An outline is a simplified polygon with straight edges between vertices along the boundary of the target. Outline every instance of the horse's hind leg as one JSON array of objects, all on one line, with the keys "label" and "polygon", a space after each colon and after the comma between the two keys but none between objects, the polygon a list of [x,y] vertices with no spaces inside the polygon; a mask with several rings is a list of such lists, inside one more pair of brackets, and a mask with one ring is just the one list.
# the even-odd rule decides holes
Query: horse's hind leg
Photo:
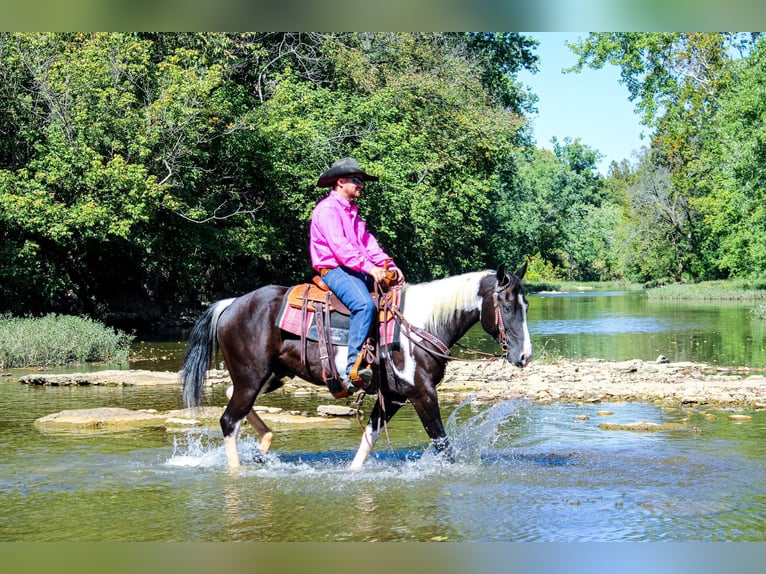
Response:
[{"label": "horse's hind leg", "polygon": [[220,423],[224,438],[224,442],[227,459],[227,463],[230,468],[235,468],[240,466],[240,461],[237,447],[237,443],[241,422],[244,419],[252,412],[252,406],[257,395],[257,385],[240,385],[234,384],[232,395],[226,408],[220,419]]},{"label": "horse's hind leg", "polygon": [[[271,430],[252,408],[246,416],[247,421],[251,425],[258,435],[259,439],[259,448],[263,454],[267,454],[273,441],[273,433]],[[226,390],[227,399],[231,399],[233,394],[233,385],[230,385]]]}]

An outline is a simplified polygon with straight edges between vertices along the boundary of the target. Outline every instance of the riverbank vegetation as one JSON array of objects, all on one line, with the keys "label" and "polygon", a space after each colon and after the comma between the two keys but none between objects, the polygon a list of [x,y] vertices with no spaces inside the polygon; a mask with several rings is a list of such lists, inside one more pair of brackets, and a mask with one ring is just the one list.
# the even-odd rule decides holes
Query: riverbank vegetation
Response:
[{"label": "riverbank vegetation", "polygon": [[109,324],[133,326],[191,320],[208,302],[272,283],[288,284],[311,279],[306,230],[312,206],[327,192],[315,186],[318,175],[339,157],[353,156],[381,181],[367,185],[359,206],[363,216],[412,283],[531,259],[530,281],[662,285],[667,283],[766,278],[766,151],[761,141],[766,107],[766,44],[760,34],[624,33],[587,35],[572,48],[578,58],[576,68],[617,65],[647,129],[647,147],[636,157],[612,164],[607,175],[596,170],[601,154],[573,136],[562,141],[534,142],[527,123],[537,100],[517,78],[520,70],[537,70],[536,41],[519,33],[3,33],[0,43],[0,312],[40,316],[50,313],[89,316]]},{"label": "riverbank vegetation", "polygon": [[681,283],[671,284],[647,290],[647,296],[652,299],[721,300],[729,300],[759,302],[766,302],[766,280],[733,279],[724,281],[710,281],[698,283]]},{"label": "riverbank vegetation", "polygon": [[88,318],[50,314],[40,318],[0,316],[0,368],[8,368],[34,366],[52,366],[91,362],[122,362],[128,358],[133,337],[124,332],[107,327]]}]

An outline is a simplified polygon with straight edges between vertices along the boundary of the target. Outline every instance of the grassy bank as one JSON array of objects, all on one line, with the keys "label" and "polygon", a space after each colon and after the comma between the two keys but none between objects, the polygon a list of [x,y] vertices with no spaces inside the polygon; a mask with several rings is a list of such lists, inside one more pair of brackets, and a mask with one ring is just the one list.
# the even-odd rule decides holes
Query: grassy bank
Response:
[{"label": "grassy bank", "polygon": [[524,280],[524,289],[526,293],[555,292],[565,293],[596,292],[629,291],[639,291],[643,290],[643,286],[625,281],[597,282],[552,281],[536,280]]},{"label": "grassy bank", "polygon": [[39,318],[18,318],[3,314],[0,318],[0,368],[64,365],[74,363],[99,362],[120,362],[127,359],[133,337],[123,332],[107,327],[88,318],[57,315],[49,315]]},{"label": "grassy bank", "polygon": [[739,301],[753,304],[752,313],[757,318],[766,320],[766,280],[752,280],[739,279],[735,280],[712,281],[688,284],[672,284],[647,290],[647,296],[652,299],[716,300],[721,301]]},{"label": "grassy bank", "polygon": [[647,297],[655,299],[686,299],[709,300],[731,300],[761,302],[766,302],[766,280],[755,280],[735,279],[737,280],[711,281],[697,283],[671,284],[647,290]]}]

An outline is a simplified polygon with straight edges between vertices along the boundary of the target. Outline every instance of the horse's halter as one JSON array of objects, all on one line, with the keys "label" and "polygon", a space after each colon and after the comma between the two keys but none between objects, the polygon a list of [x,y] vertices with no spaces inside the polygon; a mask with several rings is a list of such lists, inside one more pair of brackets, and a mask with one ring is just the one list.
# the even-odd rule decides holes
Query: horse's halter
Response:
[{"label": "horse's halter", "polygon": [[502,284],[498,280],[498,282],[493,292],[493,303],[495,316],[495,320],[498,331],[497,340],[504,354],[508,353],[509,347],[507,342],[508,338],[508,330],[504,323],[500,307],[499,295],[509,288],[512,283],[511,279],[506,275],[505,279]]}]

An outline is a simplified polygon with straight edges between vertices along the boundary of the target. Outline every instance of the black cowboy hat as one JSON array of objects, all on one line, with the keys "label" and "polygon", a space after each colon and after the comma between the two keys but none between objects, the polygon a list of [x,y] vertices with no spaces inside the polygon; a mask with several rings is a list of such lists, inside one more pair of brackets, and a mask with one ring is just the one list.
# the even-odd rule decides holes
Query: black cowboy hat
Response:
[{"label": "black cowboy hat", "polygon": [[320,175],[317,185],[317,187],[332,187],[339,177],[350,176],[355,175],[366,181],[378,181],[378,177],[367,174],[361,168],[358,162],[354,159],[349,157],[345,157],[333,163],[330,168]]}]

